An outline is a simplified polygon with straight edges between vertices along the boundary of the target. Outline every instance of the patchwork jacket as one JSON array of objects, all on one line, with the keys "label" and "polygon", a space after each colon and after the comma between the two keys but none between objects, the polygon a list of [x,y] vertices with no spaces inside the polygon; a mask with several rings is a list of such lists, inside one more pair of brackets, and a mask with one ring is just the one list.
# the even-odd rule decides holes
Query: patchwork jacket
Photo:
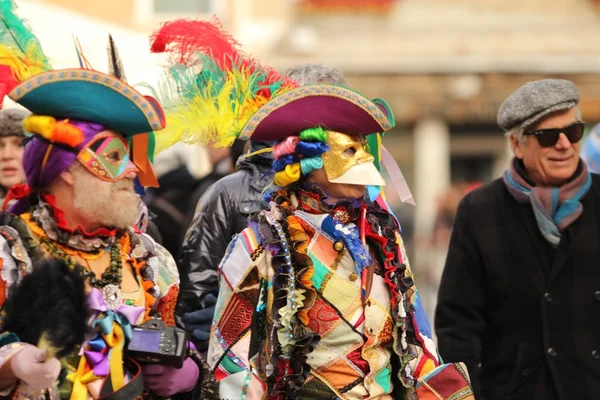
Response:
[{"label": "patchwork jacket", "polygon": [[[329,214],[316,214],[292,208],[272,205],[271,210],[262,212],[252,224],[233,239],[219,268],[220,291],[211,333],[208,362],[220,386],[220,398],[233,399],[333,398],[348,399],[473,399],[467,371],[463,364],[442,364],[431,337],[431,329],[421,305],[395,219],[382,209],[363,209],[361,221],[344,224]],[[365,249],[369,250],[372,263],[360,271],[355,261]],[[367,246],[357,250],[350,238],[357,229]]]}]

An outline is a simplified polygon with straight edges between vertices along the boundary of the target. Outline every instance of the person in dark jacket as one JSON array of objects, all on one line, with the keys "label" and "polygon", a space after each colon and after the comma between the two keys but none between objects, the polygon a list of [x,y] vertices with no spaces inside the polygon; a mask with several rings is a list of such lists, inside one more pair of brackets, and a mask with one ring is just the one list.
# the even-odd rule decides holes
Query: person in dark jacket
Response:
[{"label": "person in dark jacket", "polygon": [[[272,169],[273,158],[271,152],[252,154],[269,147],[272,143],[250,141],[250,157],[241,158],[237,165],[237,172],[218,181],[200,198],[195,215],[186,233],[180,255],[179,266],[181,281],[180,292],[176,313],[180,325],[190,332],[199,349],[206,350],[208,343],[210,327],[213,317],[218,290],[217,268],[232,237],[246,228],[248,216],[261,210],[266,206],[262,197],[262,191],[268,183],[272,182],[274,173]],[[322,83],[347,84],[341,70],[321,64],[307,64],[288,70],[287,76],[303,85]]]},{"label": "person in dark jacket", "polygon": [[213,166],[211,173],[201,179],[197,184],[191,195],[188,195],[187,208],[182,231],[180,235],[181,240],[178,246],[181,248],[183,241],[196,213],[201,198],[208,189],[221,179],[239,170],[238,162],[241,158],[249,142],[237,139],[230,148],[215,148],[211,146],[208,147],[210,160]]},{"label": "person in dark jacket", "polygon": [[600,273],[598,269],[600,253],[600,176],[589,173],[586,163],[579,158],[579,144],[584,127],[578,107],[579,93],[574,84],[566,80],[548,79],[528,83],[514,92],[502,105],[498,114],[498,123],[507,133],[515,156],[504,176],[468,194],[459,204],[439,293],[435,322],[441,356],[447,362],[466,362],[478,400],[549,400],[600,399]]},{"label": "person in dark jacket", "polygon": [[231,148],[214,150],[209,146],[209,155],[213,168],[209,174],[199,179],[193,176],[186,164],[181,164],[158,178],[159,188],[149,188],[146,193],[145,200],[152,215],[152,221],[162,240],[162,244],[177,260],[188,227],[191,223],[198,200],[208,187],[220,179],[234,172],[234,167],[237,160],[244,152],[245,141],[236,140]]},{"label": "person in dark jacket", "polygon": [[[217,268],[232,237],[246,228],[248,216],[261,210],[264,206],[262,199],[262,190],[273,179],[272,165],[273,159],[271,151],[247,157],[241,157],[236,164],[237,171],[219,180],[210,187],[200,199],[194,217],[186,234],[181,251],[179,266],[184,289],[180,291],[176,313],[180,325],[188,327],[200,350],[204,350],[208,343],[208,335],[218,292]],[[255,152],[263,148],[271,147],[269,142],[250,142],[249,152]]]}]

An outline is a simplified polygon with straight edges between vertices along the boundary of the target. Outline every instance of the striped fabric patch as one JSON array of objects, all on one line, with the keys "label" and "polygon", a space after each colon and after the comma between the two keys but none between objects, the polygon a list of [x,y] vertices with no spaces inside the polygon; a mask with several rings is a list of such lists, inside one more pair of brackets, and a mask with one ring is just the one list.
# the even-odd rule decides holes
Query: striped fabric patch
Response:
[{"label": "striped fabric patch", "polygon": [[256,250],[260,244],[259,240],[260,236],[256,230],[250,227],[243,230],[240,234],[243,240],[244,247],[245,247],[248,254],[253,254]]}]

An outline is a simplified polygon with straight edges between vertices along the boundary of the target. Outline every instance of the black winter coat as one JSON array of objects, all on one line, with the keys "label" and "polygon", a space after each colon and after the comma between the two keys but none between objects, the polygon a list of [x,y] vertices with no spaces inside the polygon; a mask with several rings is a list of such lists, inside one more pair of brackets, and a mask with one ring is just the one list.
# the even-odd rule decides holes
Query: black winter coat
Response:
[{"label": "black winter coat", "polygon": [[538,228],[531,206],[517,203],[499,179],[467,195],[460,203],[455,221],[447,260],[441,283],[435,321],[440,353],[445,362],[466,362],[478,400],[545,400],[600,399],[600,175],[593,175],[591,188],[582,199],[583,213],[564,233],[556,250],[544,239]]},{"label": "black winter coat", "polygon": [[183,326],[181,318],[184,313],[204,308],[203,298],[211,292],[217,297],[219,285],[217,274],[218,266],[233,236],[247,227],[248,216],[261,210],[266,206],[262,197],[262,192],[266,185],[271,183],[273,177],[272,166],[272,153],[264,153],[253,157],[239,159],[236,172],[221,179],[209,188],[199,201],[196,213],[186,234],[182,248],[179,265],[180,279],[180,291],[176,313],[179,325]]}]

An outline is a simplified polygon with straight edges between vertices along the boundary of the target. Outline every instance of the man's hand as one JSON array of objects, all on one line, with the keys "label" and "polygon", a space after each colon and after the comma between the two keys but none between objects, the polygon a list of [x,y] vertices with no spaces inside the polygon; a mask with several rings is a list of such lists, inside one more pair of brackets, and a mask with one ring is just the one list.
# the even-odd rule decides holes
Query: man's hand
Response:
[{"label": "man's hand", "polygon": [[25,347],[11,358],[11,367],[14,375],[20,380],[29,386],[33,390],[40,390],[51,387],[57,380],[61,370],[61,365],[59,360],[55,358],[51,358],[47,360],[48,351],[40,349],[32,345],[26,344]]},{"label": "man's hand", "polygon": [[204,298],[205,307],[200,310],[188,313],[184,313],[183,320],[186,330],[196,339],[203,342],[207,342],[209,340],[211,324],[214,316],[217,299],[213,294],[209,294]]},{"label": "man's hand", "polygon": [[183,393],[191,391],[195,386],[200,376],[200,371],[196,363],[191,358],[187,358],[181,369],[154,364],[143,365],[143,377],[145,386],[157,395],[164,397],[172,396],[178,393]]}]

